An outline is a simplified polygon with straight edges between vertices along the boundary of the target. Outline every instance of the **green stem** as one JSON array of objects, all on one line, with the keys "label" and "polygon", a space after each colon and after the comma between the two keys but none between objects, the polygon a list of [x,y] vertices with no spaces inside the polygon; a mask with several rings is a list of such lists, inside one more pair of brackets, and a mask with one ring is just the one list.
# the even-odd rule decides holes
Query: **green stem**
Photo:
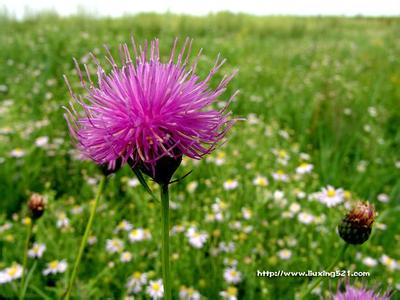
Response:
[{"label": "green stem", "polygon": [[93,221],[98,203],[103,190],[106,179],[106,176],[103,176],[99,184],[98,189],[93,206],[92,206],[88,222],[87,223],[85,230],[79,249],[77,257],[76,257],[73,269],[68,285],[67,289],[63,297],[62,298],[66,300],[70,299],[70,295],[76,276],[77,272],[83,253],[84,249],[87,244],[87,242],[90,232]]},{"label": "green stem", "polygon": [[25,283],[25,277],[27,265],[27,256],[29,248],[29,243],[31,238],[33,226],[33,220],[31,220],[30,224],[28,224],[27,234],[24,247],[23,260],[23,266],[21,282],[19,298],[21,300],[23,299],[25,295],[25,291],[24,287]]},{"label": "green stem", "polygon": [[[334,261],[332,262],[326,270],[327,272],[331,272],[336,266],[343,258],[344,254],[350,244],[346,243],[345,244]],[[314,281],[313,281],[311,285],[308,286],[307,290],[305,290],[302,294],[301,292],[300,298],[301,300],[303,299],[310,294],[315,287],[323,280],[323,276],[319,277]]]},{"label": "green stem", "polygon": [[169,197],[168,184],[161,184],[161,193],[162,215],[162,267],[163,275],[164,297],[165,300],[172,300],[171,293],[171,284],[170,273],[169,250]]}]

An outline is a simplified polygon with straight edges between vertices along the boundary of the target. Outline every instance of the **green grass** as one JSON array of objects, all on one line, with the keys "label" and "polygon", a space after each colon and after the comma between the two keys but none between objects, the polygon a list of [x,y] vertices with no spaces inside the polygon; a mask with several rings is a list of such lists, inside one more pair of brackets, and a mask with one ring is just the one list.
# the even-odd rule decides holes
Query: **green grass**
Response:
[{"label": "green grass", "polygon": [[[400,194],[399,167],[400,129],[400,38],[400,18],[324,18],[256,17],[223,13],[204,17],[146,14],[115,19],[97,19],[86,16],[59,18],[51,14],[31,17],[19,23],[6,16],[0,17],[0,201],[0,225],[9,222],[14,226],[0,233],[0,270],[16,262],[21,263],[26,227],[20,223],[26,212],[26,201],[32,191],[48,196],[48,208],[36,226],[34,239],[47,245],[47,250],[38,262],[27,291],[27,297],[59,297],[64,290],[82,234],[96,186],[89,183],[100,175],[94,163],[75,160],[61,108],[70,100],[61,75],[66,74],[75,87],[79,84],[73,68],[72,56],[83,62],[91,50],[104,62],[102,45],[106,43],[117,56],[119,43],[129,41],[132,33],[139,42],[156,37],[160,39],[161,53],[166,57],[174,37],[194,37],[194,51],[204,48],[199,67],[200,74],[204,77],[219,52],[228,60],[217,78],[239,67],[239,74],[234,78],[222,100],[239,88],[240,94],[232,105],[233,115],[245,118],[250,114],[257,115],[257,122],[240,121],[232,130],[224,147],[197,165],[189,161],[181,168],[177,177],[193,169],[192,175],[171,187],[171,200],[179,206],[171,212],[171,224],[187,226],[193,224],[210,236],[202,249],[191,248],[183,232],[172,237],[171,251],[174,255],[172,273],[175,299],[181,285],[192,286],[208,299],[216,299],[229,285],[223,280],[224,258],[236,259],[243,279],[238,286],[239,299],[292,299],[304,282],[305,278],[257,278],[256,270],[319,271],[329,264],[343,243],[334,230],[345,211],[343,204],[331,209],[316,201],[295,198],[299,189],[310,195],[329,184],[351,192],[351,200],[362,199],[374,203],[379,214],[371,239],[362,246],[349,248],[342,269],[371,272],[371,277],[351,280],[372,287],[399,289],[400,275],[380,263],[374,267],[365,266],[360,259],[368,256],[378,259],[384,254],[398,260],[400,244],[398,219]],[[140,186],[132,188],[126,182],[135,175],[125,167],[109,181],[92,229],[98,241],[85,252],[73,296],[83,299],[104,298],[120,299],[125,295],[127,278],[135,271],[150,272],[148,277],[161,278],[160,252],[160,207],[152,202]],[[136,227],[149,228],[152,240],[130,244],[126,233],[112,233],[122,219],[128,220]],[[123,264],[118,255],[105,252],[106,240],[117,236],[125,242],[125,249],[133,254],[132,262]],[[301,210],[324,218],[323,223],[306,225],[285,214],[292,203],[300,204]],[[54,259],[66,259],[69,265],[66,273],[48,278],[40,274],[46,263]],[[206,221],[217,198],[227,204],[223,222]],[[301,162],[300,153],[308,153],[314,169],[311,175],[295,176],[295,169]],[[234,252],[211,255],[221,241],[236,243]],[[271,173],[283,169],[291,178],[288,183],[274,182]],[[67,214],[71,225],[65,229],[56,228],[57,216],[62,212]],[[337,279],[324,279],[322,296],[336,289]],[[0,297],[15,297],[12,283],[0,285]],[[284,149],[290,157],[286,166],[278,162],[274,149]],[[270,179],[268,187],[256,187],[252,182],[258,173]],[[223,183],[230,179],[237,179],[240,187],[231,191],[223,190]],[[37,147],[34,142],[39,136],[47,136],[51,139],[45,149]],[[276,252],[288,248],[292,253],[290,260],[281,260]],[[24,158],[12,158],[9,153],[18,147],[25,150]],[[275,190],[284,190],[286,203],[273,200]],[[252,210],[253,216],[246,221],[240,212],[244,206]],[[390,203],[380,203],[376,198],[381,192],[389,195]],[[226,162],[219,167],[212,160],[223,152]],[[77,205],[83,208],[82,214],[73,215],[71,209]],[[199,185],[194,193],[186,189],[192,181]],[[229,225],[236,221],[242,222],[240,229],[231,229]],[[246,226],[252,226],[252,232],[246,232]]]}]

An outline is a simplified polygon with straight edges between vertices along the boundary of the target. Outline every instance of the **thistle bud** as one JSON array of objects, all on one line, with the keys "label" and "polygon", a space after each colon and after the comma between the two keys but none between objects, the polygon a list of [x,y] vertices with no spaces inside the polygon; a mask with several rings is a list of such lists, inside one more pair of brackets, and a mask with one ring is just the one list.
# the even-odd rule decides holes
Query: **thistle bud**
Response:
[{"label": "thistle bud", "polygon": [[146,174],[150,177],[157,183],[161,185],[169,184],[172,177],[175,172],[180,165],[182,161],[182,153],[179,149],[175,149],[171,150],[174,154],[172,156],[166,155],[158,159],[154,164],[142,162],[138,162],[138,163],[131,159],[128,160],[128,163],[132,169],[138,167],[142,173]]},{"label": "thistle bud", "polygon": [[373,223],[375,219],[375,210],[373,206],[369,203],[360,201],[353,207],[351,211],[347,213],[338,227],[339,234],[342,239],[346,242],[350,244],[362,244],[367,241],[371,233]]},{"label": "thistle bud", "polygon": [[32,194],[29,200],[28,205],[30,211],[33,219],[37,219],[41,217],[43,215],[45,208],[45,200],[43,196],[39,194],[33,193],[35,194]]},{"label": "thistle bud", "polygon": [[182,156],[174,157],[164,156],[158,160],[153,171],[151,165],[145,164],[140,164],[139,166],[141,171],[145,174],[149,176],[156,182],[159,184],[169,184],[170,180],[177,169],[180,165],[182,160]]}]

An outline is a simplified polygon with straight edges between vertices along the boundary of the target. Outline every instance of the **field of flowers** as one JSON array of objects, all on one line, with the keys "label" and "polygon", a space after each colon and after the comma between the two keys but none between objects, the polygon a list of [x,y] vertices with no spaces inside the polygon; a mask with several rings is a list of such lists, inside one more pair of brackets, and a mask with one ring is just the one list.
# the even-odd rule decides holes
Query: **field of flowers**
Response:
[{"label": "field of flowers", "polygon": [[[205,78],[219,53],[228,60],[211,82],[214,89],[224,74],[240,69],[216,105],[221,108],[236,90],[241,90],[230,106],[237,121],[217,150],[198,162],[185,157],[174,179],[190,174],[170,186],[171,253],[172,299],[296,299],[312,281],[312,277],[257,277],[258,271],[325,271],[345,245],[337,233],[337,226],[356,200],[370,201],[377,211],[370,239],[360,246],[350,246],[334,269],[355,272],[369,272],[369,276],[324,278],[305,299],[329,298],[346,284],[382,292],[392,291],[392,299],[400,299],[400,179],[400,19],[254,17],[243,15],[222,14],[205,17],[193,17],[147,14],[116,19],[97,19],[83,15],[64,19],[48,14],[17,22],[6,16],[0,17],[0,299],[16,299],[24,291],[26,299],[58,299],[64,294],[101,176],[99,169],[92,161],[83,160],[71,142],[63,108],[71,99],[62,75],[67,76],[73,87],[79,90],[79,79],[74,70],[73,56],[80,63],[95,68],[88,52],[93,52],[102,63],[106,63],[104,45],[118,58],[118,44],[130,41],[131,34],[139,43],[159,37],[162,60],[167,59],[174,38],[179,37],[179,46],[187,36],[193,38],[193,53],[203,48],[198,65],[198,73]],[[72,299],[158,299],[162,297],[161,240],[161,211],[159,203],[150,197],[129,167],[125,166],[107,180],[72,292]],[[46,201],[43,215],[35,221],[29,213],[28,200],[37,197]],[[25,278],[21,281],[25,247],[29,250]],[[158,195],[159,186],[148,179],[149,187]],[[27,242],[28,228],[34,228],[31,237]]]}]

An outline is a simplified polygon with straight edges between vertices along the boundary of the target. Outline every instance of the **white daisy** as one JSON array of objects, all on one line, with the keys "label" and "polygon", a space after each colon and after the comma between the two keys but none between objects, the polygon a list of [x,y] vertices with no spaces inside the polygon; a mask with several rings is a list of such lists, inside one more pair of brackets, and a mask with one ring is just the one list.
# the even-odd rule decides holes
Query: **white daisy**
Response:
[{"label": "white daisy", "polygon": [[129,240],[132,242],[142,241],[144,238],[144,230],[141,228],[135,228],[137,229],[132,229],[129,234]]},{"label": "white daisy", "polygon": [[57,228],[66,228],[68,227],[70,222],[67,216],[64,212],[60,212],[62,213],[58,213],[57,218],[57,224],[56,222]]},{"label": "white daisy", "polygon": [[146,290],[147,294],[153,299],[159,299],[163,298],[164,291],[163,284],[161,279],[157,279],[159,280],[151,281],[150,281],[148,286]]},{"label": "white daisy", "polygon": [[232,190],[237,188],[239,184],[237,180],[230,179],[226,181],[223,184],[224,189],[227,190]]},{"label": "white daisy", "polygon": [[279,190],[276,190],[273,195],[274,200],[279,201],[283,199],[284,199],[285,195],[283,191]]},{"label": "white daisy", "polygon": [[97,243],[97,237],[95,236],[89,236],[88,240],[88,244],[91,245],[93,245]]},{"label": "white daisy", "polygon": [[221,151],[217,153],[217,157],[214,159],[214,163],[218,166],[220,166],[224,164],[225,162],[226,153]]},{"label": "white daisy", "polygon": [[272,151],[275,156],[276,156],[278,163],[282,164],[283,165],[287,165],[287,163],[290,158],[290,157],[287,151],[282,149],[273,149]]},{"label": "white daisy", "polygon": [[242,215],[245,220],[247,220],[251,219],[252,215],[252,211],[249,209],[244,207],[240,210],[242,211]]},{"label": "white daisy", "polygon": [[36,258],[41,258],[43,254],[46,249],[46,246],[47,245],[43,244],[34,243],[31,249],[29,249],[28,254],[29,257]]},{"label": "white daisy", "polygon": [[83,211],[83,207],[78,205],[76,205],[72,208],[70,209],[72,210],[70,210],[73,215],[78,215],[82,213]]},{"label": "white daisy", "polygon": [[181,233],[185,231],[185,227],[182,225],[174,225],[171,230],[171,234],[174,235],[178,233]]},{"label": "white daisy", "polygon": [[21,265],[17,264],[13,264],[12,266],[0,271],[0,284],[2,284],[10,282],[16,279],[22,278],[21,277],[23,273],[23,269]]},{"label": "white daisy", "polygon": [[378,263],[377,260],[371,257],[367,256],[368,257],[363,258],[362,262],[367,266],[371,267],[375,267]]},{"label": "white daisy", "polygon": [[6,231],[12,227],[12,223],[6,223],[0,226],[0,233],[2,233]]},{"label": "white daisy", "polygon": [[122,252],[124,245],[123,241],[117,238],[112,238],[114,239],[108,239],[106,242],[106,251],[110,253]]},{"label": "white daisy", "polygon": [[115,230],[113,231],[115,232],[119,232],[120,230],[129,231],[133,228],[133,225],[126,220],[122,220],[117,226]]},{"label": "white daisy", "polygon": [[35,145],[40,148],[46,146],[48,144],[49,138],[48,136],[40,136],[42,137],[38,137],[35,141]]},{"label": "white daisy", "polygon": [[221,241],[218,245],[218,247],[219,251],[227,253],[230,253],[234,251],[235,249],[236,248],[234,243],[232,242],[227,243],[223,241]]},{"label": "white daisy", "polygon": [[23,149],[17,148],[15,149],[14,149],[10,152],[10,156],[16,158],[20,158],[24,156],[25,156],[25,151]]},{"label": "white daisy", "polygon": [[130,252],[126,251],[122,253],[120,257],[120,261],[125,263],[126,262],[130,262],[132,259],[132,254]]},{"label": "white daisy", "polygon": [[279,251],[278,251],[277,255],[279,255],[277,256],[283,260],[287,260],[291,258],[292,254],[292,252],[288,249],[283,249]]},{"label": "white daisy", "polygon": [[288,175],[283,171],[281,170],[279,170],[273,173],[272,174],[273,179],[277,181],[287,182],[289,179]]},{"label": "white daisy", "polygon": [[236,284],[240,282],[241,280],[241,272],[238,271],[234,268],[226,268],[224,271],[224,278],[226,282],[232,284]]},{"label": "white daisy", "polygon": [[201,296],[199,292],[190,287],[188,287],[182,286],[179,293],[179,298],[183,300],[200,300],[201,298]]},{"label": "white daisy", "polygon": [[229,286],[226,290],[222,291],[219,293],[222,298],[228,300],[237,300],[238,290],[237,288],[233,286]]},{"label": "white daisy", "polygon": [[253,181],[253,184],[256,186],[264,187],[268,185],[269,183],[267,178],[263,176],[259,175],[255,177]]},{"label": "white daisy", "polygon": [[295,194],[298,199],[304,199],[306,197],[306,193],[303,191],[297,191]]},{"label": "white daisy", "polygon": [[376,117],[377,115],[377,109],[374,107],[370,106],[369,108],[368,106],[368,112],[371,117]]},{"label": "white daisy", "polygon": [[380,262],[385,266],[391,271],[393,271],[399,268],[398,262],[394,259],[384,254],[383,254],[380,259]]},{"label": "white daisy", "polygon": [[390,199],[388,195],[383,193],[379,194],[377,197],[378,201],[381,201],[379,202],[385,203],[389,202]]},{"label": "white daisy", "polygon": [[198,187],[198,183],[195,181],[193,181],[189,183],[188,184],[186,188],[186,189],[189,193],[193,193],[197,188]]},{"label": "white daisy", "polygon": [[54,260],[47,264],[46,270],[45,268],[43,271],[43,275],[47,276],[47,275],[51,274],[64,273],[66,270],[68,265],[66,261],[65,260],[57,261],[59,260]]},{"label": "white daisy", "polygon": [[290,212],[294,213],[294,214],[299,212],[301,208],[301,206],[297,203],[292,203],[289,207]]},{"label": "white daisy", "polygon": [[329,208],[335,206],[343,201],[344,197],[344,193],[343,189],[336,189],[333,187],[328,185],[326,188],[322,188],[322,190],[319,194],[318,196],[318,200],[322,203],[326,204]]},{"label": "white daisy", "polygon": [[138,179],[136,178],[131,178],[133,179],[129,179],[127,183],[128,186],[131,187],[135,187],[139,185],[140,183]]},{"label": "white daisy", "polygon": [[306,163],[301,163],[296,169],[296,173],[299,174],[304,174],[311,173],[311,170],[312,172],[314,166],[312,164]]},{"label": "white daisy", "polygon": [[135,272],[128,278],[127,287],[127,288],[129,292],[138,293],[142,290],[143,284],[144,286],[147,282],[147,273]]},{"label": "white daisy", "polygon": [[298,221],[305,224],[309,224],[313,222],[315,219],[315,217],[314,216],[310,214],[305,212],[302,212],[298,214]]},{"label": "white daisy", "polygon": [[230,258],[224,258],[223,262],[224,264],[224,265],[232,267],[236,267],[238,265],[238,261],[236,259]]},{"label": "white daisy", "polygon": [[198,248],[198,249],[203,247],[208,238],[208,234],[204,232],[199,232],[196,227],[191,227],[187,230],[186,235],[189,240],[189,242],[193,247]]}]

